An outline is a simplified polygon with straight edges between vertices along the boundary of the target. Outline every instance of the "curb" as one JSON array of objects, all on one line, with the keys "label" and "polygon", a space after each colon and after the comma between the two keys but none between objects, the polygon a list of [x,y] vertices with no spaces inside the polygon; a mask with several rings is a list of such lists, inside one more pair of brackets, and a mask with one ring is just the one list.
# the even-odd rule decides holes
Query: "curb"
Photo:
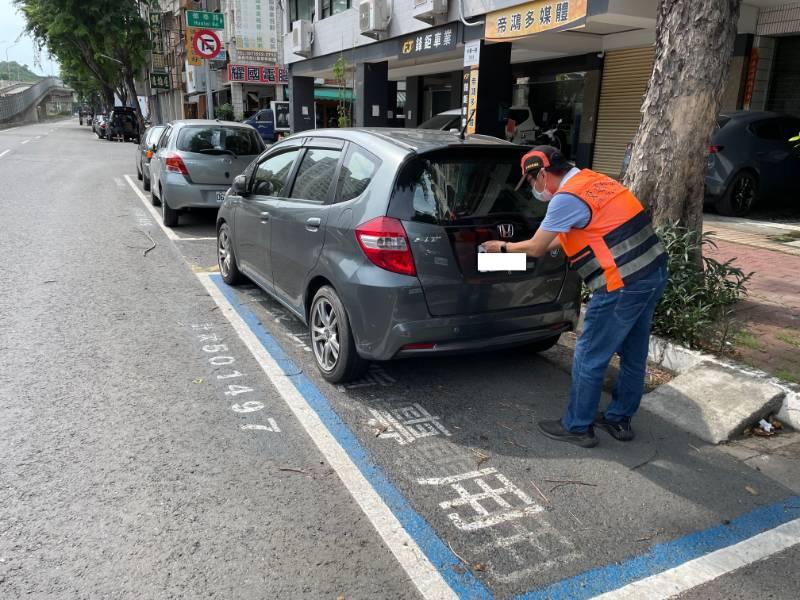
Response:
[{"label": "curb", "polygon": [[732,371],[737,375],[743,378],[773,385],[781,390],[785,394],[777,417],[782,421],[796,430],[800,430],[800,386],[784,381],[765,372],[742,364],[735,361],[699,351],[689,349],[655,336],[651,336],[648,359],[657,365],[680,374],[703,362],[713,363]]},{"label": "curb", "polygon": [[[679,375],[704,362],[723,367],[744,380],[773,385],[784,394],[780,409],[776,415],[779,420],[794,429],[800,431],[800,386],[784,381],[761,370],[750,367],[729,359],[687,348],[651,334],[648,356],[649,361],[658,366],[674,372]],[[585,307],[582,307],[576,333],[580,334],[582,330]],[[656,394],[670,383],[655,388],[651,393]],[[700,398],[691,398],[696,403],[701,406],[705,401]],[[672,423],[680,427],[680,423]]]}]

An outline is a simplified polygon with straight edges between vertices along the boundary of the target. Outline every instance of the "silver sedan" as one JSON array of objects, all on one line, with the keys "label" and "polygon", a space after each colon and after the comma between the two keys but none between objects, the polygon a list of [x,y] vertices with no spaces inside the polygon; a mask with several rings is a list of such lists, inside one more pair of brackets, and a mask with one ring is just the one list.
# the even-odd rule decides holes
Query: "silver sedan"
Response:
[{"label": "silver sedan", "polygon": [[160,138],[156,152],[150,162],[151,198],[154,205],[161,204],[164,225],[171,227],[177,226],[180,212],[188,208],[214,208],[220,206],[234,177],[240,174],[264,149],[264,145],[255,128],[238,123],[214,120],[181,120],[169,123]]}]

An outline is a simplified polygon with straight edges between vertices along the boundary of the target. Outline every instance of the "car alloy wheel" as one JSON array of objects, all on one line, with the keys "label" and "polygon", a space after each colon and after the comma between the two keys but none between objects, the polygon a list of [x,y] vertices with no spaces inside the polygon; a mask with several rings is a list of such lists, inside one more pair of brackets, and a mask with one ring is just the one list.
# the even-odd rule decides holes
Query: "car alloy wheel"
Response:
[{"label": "car alloy wheel", "polygon": [[231,263],[232,257],[230,249],[230,240],[227,228],[223,228],[219,230],[218,239],[218,261],[220,272],[224,278],[229,277],[231,270]]},{"label": "car alloy wheel", "polygon": [[732,207],[736,214],[746,214],[753,206],[755,198],[755,187],[753,179],[748,176],[740,176],[737,180],[732,191]]},{"label": "car alloy wheel", "polygon": [[332,304],[325,298],[320,298],[315,305],[312,316],[312,346],[317,362],[324,371],[333,371],[338,363],[340,349],[339,334],[339,324]]}]

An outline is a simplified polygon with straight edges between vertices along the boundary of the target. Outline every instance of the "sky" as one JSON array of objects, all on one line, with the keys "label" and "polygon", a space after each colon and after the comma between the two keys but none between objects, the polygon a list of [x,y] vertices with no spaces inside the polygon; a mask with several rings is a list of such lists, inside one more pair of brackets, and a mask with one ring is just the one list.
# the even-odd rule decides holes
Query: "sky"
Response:
[{"label": "sky", "polygon": [[58,63],[54,60],[50,60],[45,50],[41,54],[41,67],[34,65],[34,53],[35,45],[32,39],[26,36],[20,37],[19,42],[13,45],[25,28],[25,20],[17,11],[11,0],[0,0],[0,60],[6,61],[6,49],[8,53],[8,60],[27,65],[32,71],[41,75],[58,75],[59,71]]}]

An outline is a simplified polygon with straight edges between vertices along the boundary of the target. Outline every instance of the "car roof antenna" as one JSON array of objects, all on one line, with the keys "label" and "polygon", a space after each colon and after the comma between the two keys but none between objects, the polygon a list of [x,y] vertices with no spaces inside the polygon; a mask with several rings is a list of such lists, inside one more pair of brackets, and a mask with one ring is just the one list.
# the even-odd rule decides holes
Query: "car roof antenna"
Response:
[{"label": "car roof antenna", "polygon": [[460,132],[459,136],[462,141],[465,140],[465,132],[469,123],[469,122],[475,114],[476,109],[473,109],[473,110],[469,117],[465,122]]}]

